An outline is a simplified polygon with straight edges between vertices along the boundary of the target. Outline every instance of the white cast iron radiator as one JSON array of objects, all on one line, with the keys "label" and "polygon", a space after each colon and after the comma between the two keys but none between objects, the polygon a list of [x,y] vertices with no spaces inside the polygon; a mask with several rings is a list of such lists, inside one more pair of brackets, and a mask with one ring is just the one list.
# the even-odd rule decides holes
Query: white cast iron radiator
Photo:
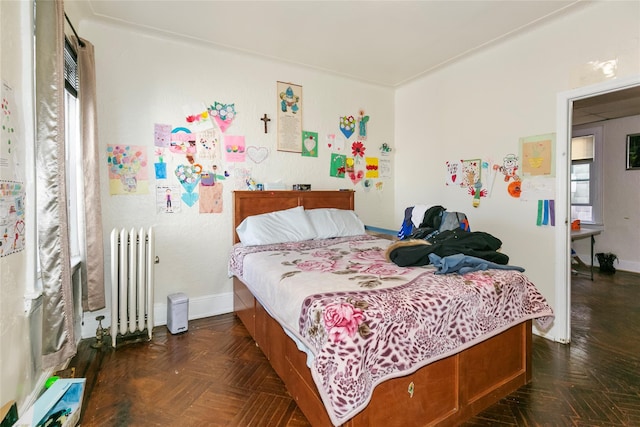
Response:
[{"label": "white cast iron radiator", "polygon": [[140,228],[139,230],[113,229],[111,233],[111,287],[112,291],[111,308],[111,331],[112,347],[116,347],[117,338],[125,338],[142,335],[148,335],[148,339],[152,338],[153,325],[154,281],[154,270],[156,262],[153,227],[147,230]]}]

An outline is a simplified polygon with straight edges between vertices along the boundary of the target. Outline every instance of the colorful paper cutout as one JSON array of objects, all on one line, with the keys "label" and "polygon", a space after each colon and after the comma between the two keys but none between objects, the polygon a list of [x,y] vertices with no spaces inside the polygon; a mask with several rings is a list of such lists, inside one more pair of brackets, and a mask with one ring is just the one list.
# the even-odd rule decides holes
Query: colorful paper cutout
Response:
[{"label": "colorful paper cutout", "polygon": [[194,104],[194,105],[182,107],[185,115],[185,119],[188,125],[193,132],[200,132],[204,131],[213,127],[213,124],[210,118],[209,111],[204,103]]},{"label": "colorful paper cutout", "polygon": [[379,159],[376,157],[367,157],[366,159],[365,157],[366,171],[366,178],[377,178],[379,177],[378,168],[379,170],[378,161]]},{"label": "colorful paper cutout", "polygon": [[460,161],[446,161],[446,180],[445,184],[448,186],[461,186],[462,177],[461,176],[462,166]]},{"label": "colorful paper cutout", "polygon": [[154,146],[161,147],[165,148],[170,146],[171,138],[171,125],[165,124],[154,124]]},{"label": "colorful paper cutout", "polygon": [[175,153],[186,154],[186,153],[193,154],[196,152],[196,135],[191,132],[188,128],[182,127],[178,127],[171,130],[170,140],[170,144],[169,148],[171,152]]},{"label": "colorful paper cutout", "polygon": [[499,169],[504,175],[504,181],[508,183],[510,180],[519,181],[521,180],[517,174],[518,166],[518,157],[514,154],[507,154],[503,159],[503,165]]},{"label": "colorful paper cutout", "polygon": [[366,148],[361,141],[354,141],[352,145],[352,154],[355,158],[360,157],[360,158],[364,157],[366,149]]},{"label": "colorful paper cutout", "polygon": [[196,152],[198,157],[201,161],[206,159],[214,162],[218,162],[221,160],[220,147],[220,137],[217,130],[214,127],[197,133],[195,137],[196,143]]},{"label": "colorful paper cutout", "polygon": [[213,186],[200,187],[199,195],[199,213],[222,213],[223,207],[223,186],[221,182]]},{"label": "colorful paper cutout", "polygon": [[341,131],[347,139],[354,133],[355,129],[355,120],[353,116],[343,116],[341,117],[340,118],[340,129]]},{"label": "colorful paper cutout", "polygon": [[237,113],[236,113],[234,104],[223,104],[216,101],[209,109],[209,113],[211,117],[213,117],[222,132],[224,133],[234,120]]},{"label": "colorful paper cutout", "polygon": [[555,142],[555,134],[542,135],[520,138],[520,148],[521,170],[523,176],[554,176],[554,171],[553,154]]},{"label": "colorful paper cutout", "polygon": [[331,153],[330,176],[333,177],[344,178],[346,170],[346,156],[342,154],[335,153]]},{"label": "colorful paper cutout", "polygon": [[107,145],[107,157],[109,178],[110,194],[148,194],[147,150],[147,146],[119,145]]},{"label": "colorful paper cutout", "polygon": [[359,127],[359,136],[362,140],[367,138],[367,129],[366,125],[369,120],[369,116],[365,116],[364,114],[364,110],[360,110],[359,113],[358,121]]},{"label": "colorful paper cutout", "polygon": [[193,206],[198,200],[198,194],[194,192],[200,180],[201,167],[194,165],[186,165],[178,165],[175,171],[175,175],[185,191],[181,196],[182,201],[189,207]]},{"label": "colorful paper cutout", "polygon": [[318,133],[316,132],[302,131],[302,151],[301,155],[307,157],[318,157]]},{"label": "colorful paper cutout", "polygon": [[225,158],[227,162],[245,162],[245,136],[238,136],[224,135],[224,144]]},{"label": "colorful paper cutout", "polygon": [[461,160],[461,177],[460,186],[463,187],[469,188],[469,187],[473,188],[477,182],[481,180],[481,159],[473,159],[471,160]]}]

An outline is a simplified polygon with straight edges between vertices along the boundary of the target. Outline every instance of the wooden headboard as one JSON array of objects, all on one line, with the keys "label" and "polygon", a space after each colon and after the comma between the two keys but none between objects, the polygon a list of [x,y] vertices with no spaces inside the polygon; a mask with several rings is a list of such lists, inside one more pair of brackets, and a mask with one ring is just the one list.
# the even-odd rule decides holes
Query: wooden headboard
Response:
[{"label": "wooden headboard", "polygon": [[306,209],[323,208],[335,208],[349,210],[354,210],[354,190],[323,190],[321,191],[234,191],[233,204],[234,208],[233,235],[233,242],[238,243],[239,239],[236,232],[236,227],[248,216],[255,215],[302,206]]}]

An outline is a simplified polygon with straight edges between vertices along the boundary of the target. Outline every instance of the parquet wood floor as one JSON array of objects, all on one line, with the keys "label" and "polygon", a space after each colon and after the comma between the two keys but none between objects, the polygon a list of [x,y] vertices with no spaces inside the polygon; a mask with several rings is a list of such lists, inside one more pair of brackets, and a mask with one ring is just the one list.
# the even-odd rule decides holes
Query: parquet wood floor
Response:
[{"label": "parquet wood floor", "polygon": [[[260,426],[305,427],[309,424],[241,323],[232,313],[189,322],[189,332],[172,336],[165,327],[155,328],[153,341],[96,350],[89,346],[94,340],[83,340],[70,366],[76,367],[76,376],[87,378],[81,425],[86,426]],[[581,276],[574,276],[572,287],[572,341],[570,345],[559,344],[533,336],[533,381],[468,421],[464,426],[640,426],[640,275],[618,271],[613,275],[595,274],[595,282]]]}]

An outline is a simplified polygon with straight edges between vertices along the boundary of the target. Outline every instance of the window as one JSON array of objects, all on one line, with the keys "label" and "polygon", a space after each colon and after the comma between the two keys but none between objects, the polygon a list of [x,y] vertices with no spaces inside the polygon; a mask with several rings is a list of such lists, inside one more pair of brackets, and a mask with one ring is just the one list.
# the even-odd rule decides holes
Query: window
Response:
[{"label": "window", "polygon": [[72,260],[79,259],[80,253],[78,233],[79,216],[78,211],[78,194],[82,194],[78,186],[83,184],[78,175],[80,158],[79,118],[79,110],[78,91],[79,87],[77,57],[69,42],[65,40],[64,60],[65,92],[65,153],[67,188],[67,206],[68,216],[70,253]]},{"label": "window", "polygon": [[602,127],[574,130],[571,145],[571,162],[570,181],[571,203],[571,220],[579,219],[581,223],[601,225],[603,223],[602,214]]}]

